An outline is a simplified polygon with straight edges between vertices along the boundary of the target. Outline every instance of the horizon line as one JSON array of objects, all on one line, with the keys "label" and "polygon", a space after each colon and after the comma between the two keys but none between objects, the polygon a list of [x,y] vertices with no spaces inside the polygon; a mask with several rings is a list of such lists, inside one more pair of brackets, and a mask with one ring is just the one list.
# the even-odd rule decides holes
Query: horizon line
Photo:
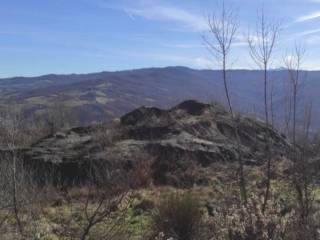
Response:
[{"label": "horizon line", "polygon": [[[19,75],[0,77],[0,80],[6,80],[20,78],[37,78],[49,76],[61,76],[82,75],[87,75],[105,73],[115,73],[119,72],[136,71],[141,70],[156,69],[177,68],[183,68],[196,71],[222,71],[222,69],[199,68],[194,68],[187,66],[179,65],[173,66],[161,66],[153,67],[155,66],[136,68],[130,68],[118,70],[104,70],[93,72],[81,72],[59,73],[55,73],[51,72],[37,75]],[[227,71],[264,71],[261,69],[257,69],[239,68],[235,68],[233,69],[227,69]],[[320,72],[320,69],[301,69],[301,71],[306,72]],[[285,68],[279,67],[281,68],[274,68],[267,70],[270,71],[287,71],[287,69]]]}]

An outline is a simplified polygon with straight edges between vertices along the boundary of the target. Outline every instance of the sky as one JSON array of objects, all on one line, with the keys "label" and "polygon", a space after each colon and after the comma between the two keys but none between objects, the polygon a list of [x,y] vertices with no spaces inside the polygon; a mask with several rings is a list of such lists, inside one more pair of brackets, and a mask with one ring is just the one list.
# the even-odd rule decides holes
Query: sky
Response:
[{"label": "sky", "polygon": [[[0,77],[25,76],[33,76],[54,73],[58,74],[83,73],[153,67],[176,66],[185,66],[197,69],[218,68],[219,64],[215,61],[205,47],[202,38],[207,32],[207,25],[206,16],[216,12],[221,0],[27,0],[1,0],[0,11]],[[239,27],[234,45],[231,50],[229,68],[253,69],[258,68],[250,59],[246,42],[246,35],[254,30],[258,10],[264,6],[267,18],[271,21],[281,21],[281,32],[275,50],[272,65],[274,69],[282,66],[282,59],[296,43],[303,44],[306,50],[306,55],[302,68],[313,70],[320,69],[320,0],[226,0],[226,5],[236,10]]]}]

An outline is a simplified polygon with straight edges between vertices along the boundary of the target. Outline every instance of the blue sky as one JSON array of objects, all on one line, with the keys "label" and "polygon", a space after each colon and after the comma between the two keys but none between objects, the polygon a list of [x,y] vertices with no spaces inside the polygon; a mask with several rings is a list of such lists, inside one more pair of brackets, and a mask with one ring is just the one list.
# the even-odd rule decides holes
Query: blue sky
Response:
[{"label": "blue sky", "polygon": [[[2,0],[0,8],[0,77],[19,76],[31,76],[49,73],[80,73],[117,70],[150,67],[157,67],[177,65],[188,66],[194,68],[216,68],[217,64],[211,58],[204,46],[201,37],[205,32],[207,27],[205,16],[215,11],[219,0],[87,0]],[[237,9],[240,26],[236,44],[232,50],[232,68],[256,68],[248,56],[248,48],[245,42],[245,36],[249,29],[254,27],[258,8],[264,5],[267,16],[271,19],[278,19],[282,21],[283,25],[280,38],[275,53],[274,67],[280,67],[284,55],[294,43],[302,41],[306,45],[307,57],[304,63],[304,69],[320,69],[320,0],[226,0],[227,4]]]}]

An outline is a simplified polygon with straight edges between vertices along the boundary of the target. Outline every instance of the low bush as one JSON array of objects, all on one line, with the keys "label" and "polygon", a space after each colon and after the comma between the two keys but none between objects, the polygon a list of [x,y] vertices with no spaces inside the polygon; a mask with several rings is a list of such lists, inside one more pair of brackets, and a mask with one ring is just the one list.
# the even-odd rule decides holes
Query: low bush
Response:
[{"label": "low bush", "polygon": [[189,193],[180,194],[178,193],[173,193],[160,200],[152,216],[153,236],[154,240],[159,234],[165,236],[167,240],[170,238],[178,240],[196,240],[200,239],[201,231],[203,224],[203,212],[200,206],[199,199]]},{"label": "low bush", "polygon": [[283,215],[281,213],[281,209],[279,205],[275,203],[274,204],[270,202],[264,213],[262,210],[262,200],[253,194],[248,200],[247,206],[239,205],[230,206],[225,209],[221,209],[215,213],[211,224],[214,237],[214,239],[221,240],[229,239],[230,240],[286,240],[288,235],[288,229],[290,228],[292,216],[291,214]]}]

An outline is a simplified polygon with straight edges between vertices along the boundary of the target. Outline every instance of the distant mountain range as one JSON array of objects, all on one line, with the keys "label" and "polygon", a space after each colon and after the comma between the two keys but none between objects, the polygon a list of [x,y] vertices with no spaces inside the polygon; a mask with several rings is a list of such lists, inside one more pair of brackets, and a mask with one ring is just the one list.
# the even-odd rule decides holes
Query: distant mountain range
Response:
[{"label": "distant mountain range", "polygon": [[[168,67],[164,68],[153,68],[111,72],[91,73],[93,74],[48,75],[37,77],[19,77],[4,79],[0,79],[0,107],[14,106],[21,108],[27,116],[42,116],[46,109],[58,101],[62,101],[65,106],[71,109],[83,125],[89,124],[93,122],[107,121],[120,116],[142,105],[153,106],[167,108],[187,99],[193,99],[206,102],[215,101],[225,102],[223,83],[221,79],[221,70],[196,70],[184,67]],[[240,112],[261,114],[263,105],[263,72],[258,70],[229,70],[228,75],[233,104]],[[316,128],[320,127],[320,71],[306,71],[302,74],[304,79],[301,88],[300,107],[301,117],[305,102],[312,101],[313,109],[313,123]],[[286,70],[271,70],[269,76],[273,83],[275,117],[282,118],[284,111],[283,104],[286,94],[288,74]]]}]

